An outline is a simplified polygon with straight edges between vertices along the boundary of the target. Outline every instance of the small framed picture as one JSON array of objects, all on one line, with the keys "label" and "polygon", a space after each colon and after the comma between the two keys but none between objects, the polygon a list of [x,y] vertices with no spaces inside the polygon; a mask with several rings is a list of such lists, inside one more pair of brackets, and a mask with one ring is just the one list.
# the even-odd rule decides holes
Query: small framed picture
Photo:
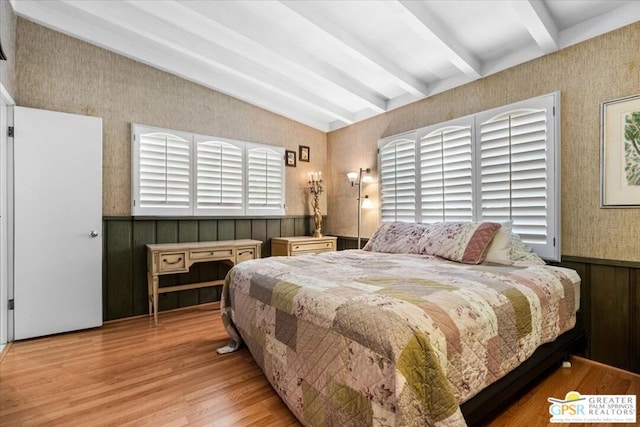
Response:
[{"label": "small framed picture", "polygon": [[286,166],[295,167],[296,167],[296,155],[295,151],[289,150],[285,150],[285,162]]},{"label": "small framed picture", "polygon": [[302,162],[309,162],[310,160],[310,148],[307,146],[301,146],[300,144],[299,149],[299,160]]}]

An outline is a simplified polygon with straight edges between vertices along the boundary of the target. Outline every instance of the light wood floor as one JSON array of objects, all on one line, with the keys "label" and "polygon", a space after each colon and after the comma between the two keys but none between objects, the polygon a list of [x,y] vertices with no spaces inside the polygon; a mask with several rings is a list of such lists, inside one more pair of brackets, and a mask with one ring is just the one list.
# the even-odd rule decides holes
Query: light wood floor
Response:
[{"label": "light wood floor", "polygon": [[[214,350],[226,344],[227,337],[220,320],[219,310],[212,304],[187,309],[161,313],[158,328],[147,317],[114,322],[97,329],[13,343],[0,360],[0,426],[36,425],[93,426],[201,426],[300,426],[270,386],[246,349],[227,355],[218,355]],[[576,390],[583,394],[640,394],[640,376],[602,366],[583,359],[574,358],[574,367],[558,370],[493,421],[492,426],[538,426],[549,425],[547,397],[563,397],[567,391]]]}]

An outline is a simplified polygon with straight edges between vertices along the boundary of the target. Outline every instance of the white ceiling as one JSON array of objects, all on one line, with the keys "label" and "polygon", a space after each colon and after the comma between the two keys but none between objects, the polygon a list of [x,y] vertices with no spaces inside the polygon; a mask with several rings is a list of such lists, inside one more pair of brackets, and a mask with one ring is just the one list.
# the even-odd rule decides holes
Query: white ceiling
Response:
[{"label": "white ceiling", "polygon": [[10,0],[15,12],[22,17],[227,94],[323,131],[330,131],[486,76],[640,20],[640,0],[533,0],[321,1],[186,1]]}]

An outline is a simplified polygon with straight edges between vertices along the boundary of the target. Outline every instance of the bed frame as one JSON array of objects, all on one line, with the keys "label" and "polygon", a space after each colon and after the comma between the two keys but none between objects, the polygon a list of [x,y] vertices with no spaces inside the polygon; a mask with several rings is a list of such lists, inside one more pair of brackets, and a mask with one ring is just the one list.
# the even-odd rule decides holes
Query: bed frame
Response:
[{"label": "bed frame", "polygon": [[514,370],[479,393],[468,401],[461,405],[461,410],[468,426],[488,425],[489,421],[524,394],[545,377],[560,366],[563,361],[569,360],[571,354],[582,354],[586,346],[586,334],[581,322],[580,313],[578,313],[577,324],[575,328],[559,336],[554,342],[542,345],[534,352],[532,356]]}]

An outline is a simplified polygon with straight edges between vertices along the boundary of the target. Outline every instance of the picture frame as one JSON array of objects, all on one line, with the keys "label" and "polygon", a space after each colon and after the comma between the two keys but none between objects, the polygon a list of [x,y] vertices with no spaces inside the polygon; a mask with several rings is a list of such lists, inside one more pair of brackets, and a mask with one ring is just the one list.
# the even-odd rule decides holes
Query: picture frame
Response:
[{"label": "picture frame", "polygon": [[299,161],[304,162],[309,162],[310,160],[310,149],[308,146],[304,146],[300,145],[299,148]]},{"label": "picture frame", "polygon": [[296,167],[296,152],[292,150],[285,150],[285,165],[291,167]]},{"label": "picture frame", "polygon": [[640,208],[640,94],[632,96],[606,101],[601,104],[601,208]]}]

